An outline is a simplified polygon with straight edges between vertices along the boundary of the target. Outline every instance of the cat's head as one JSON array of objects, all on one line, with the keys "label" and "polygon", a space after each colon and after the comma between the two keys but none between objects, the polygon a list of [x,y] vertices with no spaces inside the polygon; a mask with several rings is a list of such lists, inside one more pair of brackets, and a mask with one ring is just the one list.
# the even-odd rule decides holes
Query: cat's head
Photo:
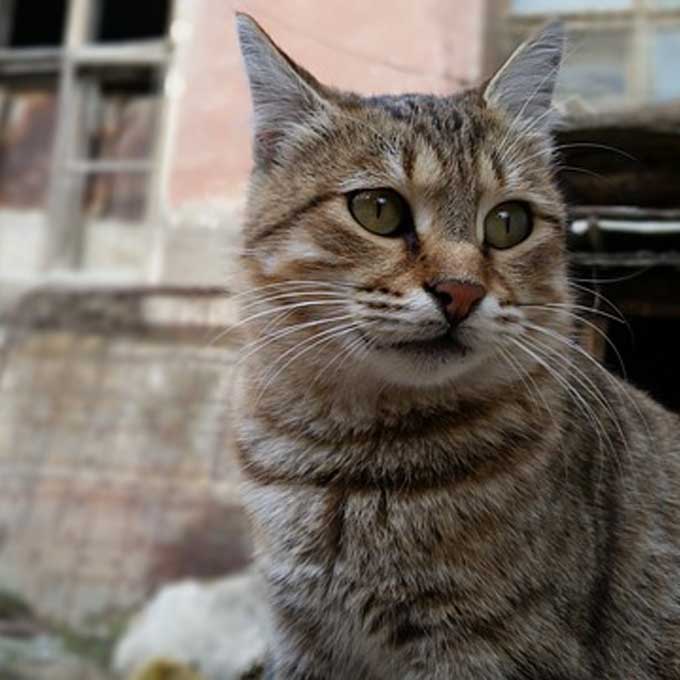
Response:
[{"label": "cat's head", "polygon": [[[248,195],[242,263],[249,293],[242,313],[255,338],[253,346],[275,370],[310,370],[310,378],[361,371],[385,381],[405,385],[432,385],[474,379],[476,371],[509,372],[513,356],[523,363],[533,355],[519,347],[531,333],[527,323],[558,332],[564,322],[568,298],[564,245],[565,210],[554,180],[551,128],[553,121],[552,98],[564,42],[561,26],[555,22],[518,49],[492,79],[477,89],[446,97],[419,95],[362,97],[325,87],[282,52],[249,16],[238,15],[238,30],[253,99],[255,165]],[[529,352],[542,357],[535,342]]]}]

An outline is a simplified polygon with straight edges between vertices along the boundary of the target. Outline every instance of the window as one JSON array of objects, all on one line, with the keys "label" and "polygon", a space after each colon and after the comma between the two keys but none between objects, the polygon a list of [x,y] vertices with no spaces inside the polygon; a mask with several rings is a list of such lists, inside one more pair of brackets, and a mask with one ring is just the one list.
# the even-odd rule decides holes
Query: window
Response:
[{"label": "window", "polygon": [[518,13],[550,13],[561,12],[559,13],[590,11],[597,11],[628,8],[631,4],[631,0],[588,0],[561,0],[557,2],[554,0],[514,0],[513,7],[514,11]]},{"label": "window", "polygon": [[167,35],[171,12],[170,0],[49,0],[0,0],[0,271],[4,274],[30,274],[46,269],[88,270],[139,280],[148,266],[154,208],[154,167],[162,99],[160,92],[169,53]]},{"label": "window", "polygon": [[76,264],[82,268],[97,271],[143,270],[149,248],[147,231],[141,228],[150,209],[148,185],[152,173],[155,136],[158,113],[156,70],[150,67],[128,67],[124,69],[83,69],[78,73],[77,86],[85,94],[81,103],[80,118],[81,122],[79,151],[70,162],[71,173],[79,180],[80,186],[71,199],[70,211],[80,215],[82,238]]},{"label": "window", "polygon": [[520,41],[550,17],[560,15],[565,22],[569,35],[568,49],[557,91],[558,101],[579,101],[592,109],[605,109],[623,104],[633,106],[653,102],[666,101],[680,97],[680,82],[676,75],[680,67],[680,0],[509,0],[508,6],[510,47]]},{"label": "window", "polygon": [[653,98],[660,101],[672,100],[680,97],[680,78],[678,78],[678,62],[680,58],[680,25],[674,26],[657,28],[649,47],[651,52],[650,58],[655,76],[653,84]]},{"label": "window", "polygon": [[[23,274],[40,269],[47,243],[48,227],[47,218],[51,181],[50,160],[58,124],[58,80],[60,49],[64,34],[66,3],[57,1],[46,3],[35,0],[0,0],[0,273]],[[39,14],[41,21],[33,20]]]},{"label": "window", "polygon": [[168,0],[121,0],[102,0],[99,7],[99,16],[95,33],[95,40],[99,42],[109,42],[156,39],[162,38],[166,34],[169,16],[169,5]]},{"label": "window", "polygon": [[51,0],[47,3],[43,0],[14,0],[0,4],[5,14],[5,25],[8,30],[5,35],[4,46],[15,48],[57,46],[62,43],[66,14],[66,0]]}]

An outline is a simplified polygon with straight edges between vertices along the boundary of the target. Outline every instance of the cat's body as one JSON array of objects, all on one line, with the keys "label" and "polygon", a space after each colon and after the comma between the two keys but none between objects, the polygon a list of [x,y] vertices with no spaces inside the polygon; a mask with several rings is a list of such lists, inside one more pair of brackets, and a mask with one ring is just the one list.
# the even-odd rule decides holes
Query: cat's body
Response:
[{"label": "cat's body", "polygon": [[[606,431],[620,455],[600,450],[596,435],[579,424],[579,405],[569,400],[551,406],[564,409],[564,431],[557,432],[549,416],[518,386],[503,400],[493,393],[456,405],[440,403],[382,425],[380,418],[356,431],[356,415],[311,413],[288,402],[263,407],[244,422],[242,456],[249,483],[246,496],[267,542],[261,563],[269,581],[274,612],[290,648],[279,671],[281,678],[471,678],[525,680],[631,678],[636,680],[679,677],[680,619],[677,501],[680,482],[676,423],[641,394],[628,389],[627,396],[592,376],[621,419],[630,452],[624,452],[618,429],[610,423]],[[463,462],[467,448],[485,462],[467,469],[449,452],[458,451]],[[650,441],[629,398],[642,410],[657,437]],[[537,415],[529,424],[519,415],[526,410]]]},{"label": "cat's body", "polygon": [[[361,99],[325,89],[276,50],[250,20],[242,16],[240,30],[256,108],[256,166],[248,206],[244,263],[250,296],[244,314],[254,345],[246,348],[238,446],[245,480],[244,498],[253,517],[273,614],[272,668],[276,680],[608,680],[668,680],[680,678],[680,427],[676,418],[596,365],[575,342],[573,302],[567,282],[562,231],[565,213],[553,181],[548,131],[539,125],[548,108],[532,110],[550,73],[525,50],[537,72],[520,104],[504,88],[509,77],[515,89],[522,54],[484,90],[449,98],[418,97]],[[352,200],[364,187],[397,189],[411,208],[408,226],[389,235],[361,230]],[[510,198],[530,202],[536,225],[510,248],[491,252],[484,239],[499,239],[486,213]],[[549,31],[536,44],[553,72],[560,61],[545,48],[560,39]],[[520,118],[525,124],[510,138],[510,131]]]}]

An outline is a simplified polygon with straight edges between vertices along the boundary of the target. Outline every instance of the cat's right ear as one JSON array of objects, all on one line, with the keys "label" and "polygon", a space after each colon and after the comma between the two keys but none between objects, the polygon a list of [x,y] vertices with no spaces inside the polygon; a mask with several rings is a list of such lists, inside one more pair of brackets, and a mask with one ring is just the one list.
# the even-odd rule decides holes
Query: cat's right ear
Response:
[{"label": "cat's right ear", "polygon": [[555,122],[552,105],[554,91],[562,60],[565,42],[565,35],[562,23],[557,19],[546,24],[538,33],[518,47],[515,51],[489,82],[484,91],[483,96],[487,105],[503,110],[512,117],[513,122],[521,125],[529,123],[533,129],[549,131]]},{"label": "cat's right ear", "polygon": [[322,115],[328,109],[328,103],[323,94],[324,88],[313,76],[296,64],[281,50],[274,43],[254,19],[246,14],[238,12],[236,18],[239,41],[249,82],[254,114],[254,153],[256,164],[267,165],[274,162],[289,138],[295,134],[295,128],[317,116]]}]

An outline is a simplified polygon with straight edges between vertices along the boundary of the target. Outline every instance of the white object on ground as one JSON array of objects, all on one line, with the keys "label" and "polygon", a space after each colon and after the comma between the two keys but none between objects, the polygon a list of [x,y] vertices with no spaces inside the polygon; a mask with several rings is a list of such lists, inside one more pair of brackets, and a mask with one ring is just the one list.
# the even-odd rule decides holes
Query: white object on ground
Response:
[{"label": "white object on ground", "polygon": [[195,581],[185,581],[163,587],[134,619],[116,647],[113,664],[115,671],[127,677],[151,660],[160,657],[172,659],[192,665],[209,680],[235,680],[264,660],[267,635],[267,610],[259,579],[254,573],[249,572],[206,584]]}]

